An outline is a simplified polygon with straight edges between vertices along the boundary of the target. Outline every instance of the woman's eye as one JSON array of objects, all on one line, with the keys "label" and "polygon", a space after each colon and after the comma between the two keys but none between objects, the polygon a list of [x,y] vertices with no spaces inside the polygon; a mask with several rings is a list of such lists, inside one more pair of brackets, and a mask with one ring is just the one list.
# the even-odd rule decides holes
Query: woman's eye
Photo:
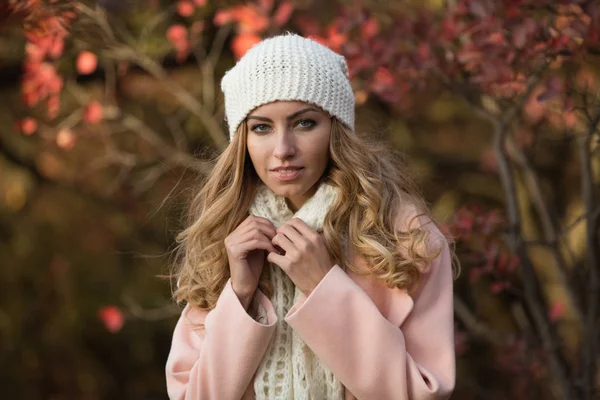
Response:
[{"label": "woman's eye", "polygon": [[315,121],[308,119],[303,119],[305,120],[301,120],[297,123],[300,127],[305,128],[309,128],[314,126],[315,125],[316,125]]},{"label": "woman's eye", "polygon": [[[300,120],[295,124],[301,128],[310,128],[314,127],[317,123],[313,120],[309,119],[302,119],[304,120]],[[265,124],[258,124],[251,127],[251,131],[252,131],[256,133],[262,133],[266,132],[269,128],[269,126]]]},{"label": "woman's eye", "polygon": [[[267,125],[263,124],[258,124],[260,125],[255,125],[250,129],[254,132],[265,132],[265,131],[268,127]],[[256,128],[261,128],[259,127],[267,127],[264,129],[258,129]]]}]

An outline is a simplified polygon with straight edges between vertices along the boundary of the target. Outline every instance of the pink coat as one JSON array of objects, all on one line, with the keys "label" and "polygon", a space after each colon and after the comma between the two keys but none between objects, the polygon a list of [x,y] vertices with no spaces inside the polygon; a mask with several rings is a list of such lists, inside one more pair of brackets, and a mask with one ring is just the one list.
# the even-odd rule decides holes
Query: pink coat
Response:
[{"label": "pink coat", "polygon": [[[284,319],[299,335],[321,361],[329,367],[345,387],[345,399],[407,400],[426,399],[447,399],[452,392],[455,382],[455,363],[453,317],[453,286],[450,251],[446,241],[438,230],[431,224],[428,244],[443,248],[440,255],[430,263],[430,270],[421,276],[419,287],[410,295],[403,290],[387,288],[382,281],[371,276],[361,276],[350,271],[346,272],[337,264],[333,267],[308,297],[303,296],[289,311]],[[186,305],[174,330],[171,350],[166,365],[167,387],[170,399],[221,400],[254,399],[253,379],[275,330],[277,317],[271,301],[258,289],[255,298],[267,311],[266,325],[255,321],[244,309],[228,281],[214,309],[208,312]],[[354,262],[361,267],[366,265],[364,259],[355,257]]]}]

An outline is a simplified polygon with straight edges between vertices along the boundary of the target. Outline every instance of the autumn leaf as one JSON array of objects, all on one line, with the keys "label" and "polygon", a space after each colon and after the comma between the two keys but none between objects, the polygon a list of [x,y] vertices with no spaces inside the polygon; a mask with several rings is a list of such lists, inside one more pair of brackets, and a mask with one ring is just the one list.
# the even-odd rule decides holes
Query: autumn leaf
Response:
[{"label": "autumn leaf", "polygon": [[249,33],[243,33],[233,38],[232,43],[232,50],[236,59],[239,60],[246,52],[249,49],[255,44],[261,41],[261,37],[255,34]]},{"label": "autumn leaf", "polygon": [[364,38],[369,39],[370,39],[377,35],[379,31],[379,23],[377,19],[371,16],[361,25],[361,31]]},{"label": "autumn leaf", "polygon": [[566,313],[566,305],[561,301],[555,301],[551,306],[549,311],[548,313],[548,317],[551,322],[555,322]]},{"label": "autumn leaf", "polygon": [[270,12],[272,9],[274,5],[274,0],[258,0],[258,4],[260,8],[266,12]]},{"label": "autumn leaf", "polygon": [[125,319],[123,314],[120,309],[116,307],[111,305],[102,307],[98,312],[98,317],[102,322],[107,330],[112,333],[115,333],[121,330],[122,326],[124,325]]},{"label": "autumn leaf", "polygon": [[240,6],[232,8],[233,18],[238,23],[237,30],[242,34],[257,34],[262,32],[268,28],[270,24],[269,18],[255,7],[249,6]]},{"label": "autumn leaf", "polygon": [[71,150],[75,146],[76,140],[75,134],[70,129],[66,128],[59,131],[56,137],[56,143],[58,147],[64,150]]},{"label": "autumn leaf", "polygon": [[185,0],[180,0],[177,4],[177,13],[183,17],[190,17],[194,14],[195,10],[195,7],[193,3],[189,1]]},{"label": "autumn leaf", "polygon": [[170,26],[167,30],[166,35],[167,39],[171,42],[174,43],[187,39],[187,30],[183,25],[179,24],[177,24]]},{"label": "autumn leaf", "polygon": [[284,25],[290,18],[292,14],[295,7],[291,1],[283,1],[280,5],[273,16],[273,21],[276,26],[280,27]]},{"label": "autumn leaf", "polygon": [[92,74],[96,69],[98,64],[98,60],[96,55],[89,51],[83,51],[79,53],[76,62],[76,69],[79,74],[86,75]]},{"label": "autumn leaf", "polygon": [[20,121],[19,126],[22,133],[28,136],[33,134],[37,129],[38,124],[36,120],[30,117],[25,117]]},{"label": "autumn leaf", "polygon": [[93,124],[97,124],[102,120],[103,116],[103,108],[101,104],[97,101],[93,100],[88,103],[84,108],[83,119],[86,123]]},{"label": "autumn leaf", "polygon": [[233,16],[230,10],[218,10],[213,18],[213,23],[217,26],[219,26],[224,25],[233,21]]}]

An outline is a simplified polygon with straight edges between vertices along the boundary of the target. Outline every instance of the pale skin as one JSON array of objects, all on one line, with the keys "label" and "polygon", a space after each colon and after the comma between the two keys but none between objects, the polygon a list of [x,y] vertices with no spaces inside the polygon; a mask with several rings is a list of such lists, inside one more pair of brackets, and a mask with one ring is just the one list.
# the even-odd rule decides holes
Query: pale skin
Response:
[{"label": "pale skin", "polygon": [[[253,109],[244,122],[248,126],[247,149],[257,175],[275,194],[285,197],[290,210],[295,212],[317,191],[319,178],[324,174],[329,158],[329,145],[331,125],[331,118],[329,114],[317,106],[299,101],[276,101]],[[249,215],[225,240],[231,274],[232,286],[246,310],[257,288],[266,253],[267,260],[277,265],[285,272],[304,295],[308,296],[335,264],[327,250],[321,233],[315,231],[300,219],[292,218],[276,229],[269,219]],[[273,168],[290,166],[301,167],[301,171],[297,178],[288,181],[279,179]]]}]

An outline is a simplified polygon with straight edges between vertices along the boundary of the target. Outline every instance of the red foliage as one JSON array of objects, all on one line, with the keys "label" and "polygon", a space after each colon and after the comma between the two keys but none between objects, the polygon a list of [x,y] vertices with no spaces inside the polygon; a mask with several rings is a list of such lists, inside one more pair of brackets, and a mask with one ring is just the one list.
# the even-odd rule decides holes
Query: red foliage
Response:
[{"label": "red foliage", "polygon": [[93,53],[89,51],[83,51],[79,53],[76,62],[76,69],[79,74],[86,75],[92,74],[97,68],[98,62],[97,56]]},{"label": "red foliage", "polygon": [[261,40],[261,37],[255,34],[251,33],[243,33],[236,36],[233,40],[231,45],[233,54],[236,59],[240,59],[244,55],[246,51]]},{"label": "red foliage", "polygon": [[194,14],[195,10],[195,5],[190,1],[184,0],[180,0],[177,4],[177,10],[178,14],[184,17],[190,17]]},{"label": "red foliage", "polygon": [[20,121],[19,125],[19,129],[26,135],[32,135],[37,129],[37,121],[31,117],[27,117]]},{"label": "red foliage", "polygon": [[506,227],[506,222],[499,210],[484,211],[480,206],[466,206],[461,208],[456,212],[451,221],[443,226],[444,231],[454,237],[466,248],[462,251],[466,260],[470,260],[468,271],[469,280],[472,284],[484,276],[490,280],[489,288],[492,293],[499,293],[512,287],[512,280],[519,264],[519,258],[506,247],[501,237]]},{"label": "red foliage", "polygon": [[76,137],[71,129],[61,129],[57,134],[56,139],[56,143],[58,147],[64,150],[71,150],[75,145],[76,141]]},{"label": "red foliage", "polygon": [[121,310],[113,305],[102,307],[98,312],[98,317],[103,323],[105,327],[109,332],[114,333],[120,331],[125,322],[125,318]]},{"label": "red foliage", "polygon": [[83,120],[87,123],[92,124],[96,124],[100,122],[103,118],[103,107],[99,102],[95,101],[91,101],[85,106],[84,111]]},{"label": "red foliage", "polygon": [[250,47],[261,40],[262,36],[270,26],[280,27],[286,24],[290,18],[294,9],[294,4],[290,1],[284,1],[280,3],[277,9],[273,11],[274,4],[272,0],[256,0],[258,1],[232,7],[228,9],[219,10],[215,15],[213,19],[213,23],[218,26],[230,23],[235,23],[237,35],[232,42],[232,51],[236,59],[240,59]]},{"label": "red foliage", "polygon": [[555,322],[562,316],[563,316],[567,309],[565,303],[561,301],[557,301],[552,304],[552,305],[549,311],[548,316],[549,320],[553,322]]},{"label": "red foliage", "polygon": [[10,0],[9,3],[12,7],[12,11],[21,13],[24,34],[27,39],[25,57],[23,64],[23,76],[21,84],[21,89],[23,101],[27,106],[32,107],[43,101],[47,101],[47,116],[51,119],[55,118],[58,114],[60,106],[60,100],[59,96],[63,86],[63,78],[58,75],[53,61],[62,55],[64,48],[64,41],[68,34],[68,28],[71,22],[76,16],[72,1],[48,0]]},{"label": "red foliage", "polygon": [[176,50],[176,57],[178,62],[183,62],[187,57],[191,49],[191,43],[189,38],[188,31],[185,26],[180,24],[176,24],[169,27],[166,33],[166,36]]},{"label": "red foliage", "polygon": [[[393,73],[397,83],[383,92],[378,84],[370,86],[370,90],[392,104],[400,102],[409,88],[421,88],[424,82],[441,77],[445,80],[469,84],[474,90],[486,92],[501,98],[511,98],[526,90],[525,79],[543,63],[559,56],[577,57],[590,47],[598,46],[598,7],[587,0],[581,5],[574,4],[556,6],[552,0],[529,0],[525,8],[512,1],[485,2],[481,1],[459,0],[454,7],[441,13],[424,8],[414,15],[402,12],[388,16],[393,22],[382,30],[368,11],[355,8],[342,9],[328,25],[321,27],[315,18],[306,14],[296,15],[294,22],[301,32],[347,56],[351,77],[373,77],[382,66]],[[547,94],[556,95],[560,90]]]},{"label": "red foliage", "polygon": [[21,85],[23,102],[28,106],[33,107],[41,101],[47,100],[48,114],[48,118],[52,119],[56,117],[58,113],[60,104],[59,95],[62,89],[63,83],[62,77],[58,75],[53,64],[46,62],[38,62],[26,60],[24,64],[24,72]]}]

